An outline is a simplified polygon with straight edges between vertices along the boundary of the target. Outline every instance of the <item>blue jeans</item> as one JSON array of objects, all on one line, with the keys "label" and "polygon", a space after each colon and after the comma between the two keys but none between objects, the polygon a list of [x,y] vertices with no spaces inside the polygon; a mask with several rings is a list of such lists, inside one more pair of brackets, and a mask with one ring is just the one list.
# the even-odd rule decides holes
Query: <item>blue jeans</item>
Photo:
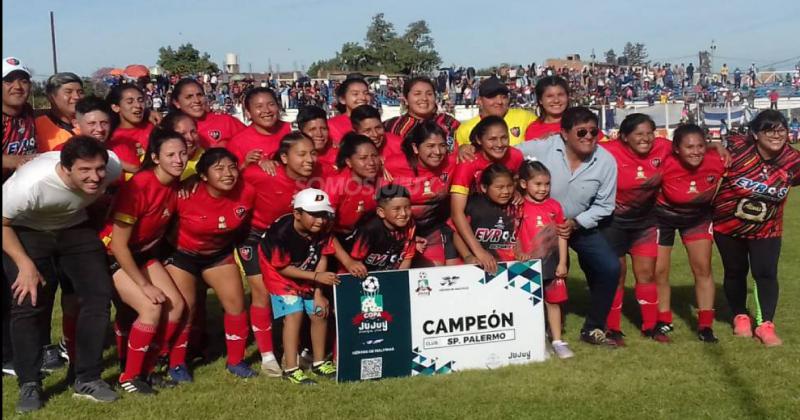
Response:
[{"label": "blue jeans", "polygon": [[617,256],[597,229],[581,229],[573,233],[569,241],[569,245],[578,255],[579,265],[585,274],[590,292],[590,304],[584,324],[583,329],[590,330],[597,328],[604,330],[607,316],[610,310],[617,286],[620,269],[619,261]]}]

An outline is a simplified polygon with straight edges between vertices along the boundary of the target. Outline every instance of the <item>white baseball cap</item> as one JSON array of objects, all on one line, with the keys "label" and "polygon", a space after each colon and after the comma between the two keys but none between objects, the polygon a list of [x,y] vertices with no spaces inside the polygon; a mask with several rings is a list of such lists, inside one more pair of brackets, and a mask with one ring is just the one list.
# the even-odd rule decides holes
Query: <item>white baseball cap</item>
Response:
[{"label": "white baseball cap", "polygon": [[4,78],[14,71],[21,71],[25,73],[29,77],[31,76],[31,72],[18,58],[14,57],[7,57],[3,59],[2,77]]},{"label": "white baseball cap", "polygon": [[328,194],[320,189],[309,188],[301,191],[296,194],[293,201],[293,208],[302,210],[313,213],[318,212],[327,212],[334,214],[335,212],[331,205]]}]

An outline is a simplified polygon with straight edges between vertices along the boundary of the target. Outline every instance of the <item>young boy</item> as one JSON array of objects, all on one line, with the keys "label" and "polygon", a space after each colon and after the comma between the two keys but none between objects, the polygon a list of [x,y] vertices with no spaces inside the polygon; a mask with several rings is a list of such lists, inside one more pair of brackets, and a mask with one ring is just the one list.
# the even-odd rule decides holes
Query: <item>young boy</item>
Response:
[{"label": "young boy", "polygon": [[359,223],[354,234],[354,244],[349,256],[365,265],[367,271],[397,270],[410,268],[415,252],[415,228],[411,211],[410,193],[404,186],[389,184],[380,188],[376,194],[377,209],[371,217],[366,218]]},{"label": "young boy", "polygon": [[293,201],[293,212],[276,220],[266,232],[261,244],[260,261],[265,283],[270,295],[275,320],[284,317],[283,339],[284,355],[284,378],[296,384],[311,385],[317,383],[298,368],[298,351],[303,312],[309,315],[313,356],[312,372],[318,376],[335,377],[336,369],[332,362],[325,360],[325,348],[329,302],[324,296],[321,287],[340,283],[335,273],[327,271],[327,255],[334,253],[330,228],[335,212],[325,191],[309,188],[298,192]]}]

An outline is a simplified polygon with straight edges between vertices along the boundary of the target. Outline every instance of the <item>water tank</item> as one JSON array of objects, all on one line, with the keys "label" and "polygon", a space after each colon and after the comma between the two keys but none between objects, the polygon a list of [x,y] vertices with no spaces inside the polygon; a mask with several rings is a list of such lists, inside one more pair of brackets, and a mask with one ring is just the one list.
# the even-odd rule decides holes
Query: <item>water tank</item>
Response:
[{"label": "water tank", "polygon": [[235,74],[239,73],[239,69],[238,56],[234,53],[226,53],[225,58],[225,68],[227,73]]}]

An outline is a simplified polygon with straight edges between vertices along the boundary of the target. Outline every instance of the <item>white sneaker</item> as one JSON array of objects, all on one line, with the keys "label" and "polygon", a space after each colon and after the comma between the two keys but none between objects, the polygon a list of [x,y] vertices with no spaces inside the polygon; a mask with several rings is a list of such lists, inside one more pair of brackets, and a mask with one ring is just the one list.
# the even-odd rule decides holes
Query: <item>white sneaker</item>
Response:
[{"label": "white sneaker", "polygon": [[574,357],[574,353],[569,347],[568,343],[563,341],[552,341],[552,347],[554,352],[557,357],[561,359],[566,359]]},{"label": "white sneaker", "polygon": [[274,358],[270,360],[262,360],[261,367],[262,372],[269,377],[282,377],[283,373],[280,365]]}]

